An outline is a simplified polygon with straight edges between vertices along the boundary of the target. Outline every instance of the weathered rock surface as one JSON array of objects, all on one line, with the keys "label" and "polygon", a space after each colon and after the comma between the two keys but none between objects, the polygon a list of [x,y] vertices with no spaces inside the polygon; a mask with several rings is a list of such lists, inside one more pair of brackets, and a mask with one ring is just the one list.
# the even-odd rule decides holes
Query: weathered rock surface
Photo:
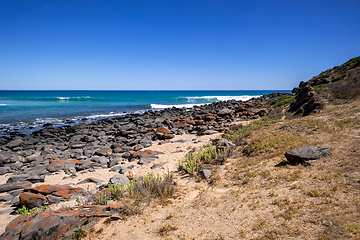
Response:
[{"label": "weathered rock surface", "polygon": [[109,205],[97,206],[99,205],[94,206],[90,205],[77,208],[61,209],[63,210],[40,212],[22,217],[20,216],[13,220],[7,227],[5,231],[0,238],[6,240],[16,240],[21,239],[25,240],[40,239],[70,239],[74,230],[81,228],[88,228],[96,222],[98,217],[109,217],[115,214],[117,215],[121,210],[120,206]]},{"label": "weathered rock surface", "polygon": [[289,162],[294,163],[306,161],[311,160],[315,160],[320,158],[324,156],[328,156],[331,154],[331,150],[329,148],[325,147],[305,146],[304,147],[300,147],[289,151],[285,153],[285,156]]}]

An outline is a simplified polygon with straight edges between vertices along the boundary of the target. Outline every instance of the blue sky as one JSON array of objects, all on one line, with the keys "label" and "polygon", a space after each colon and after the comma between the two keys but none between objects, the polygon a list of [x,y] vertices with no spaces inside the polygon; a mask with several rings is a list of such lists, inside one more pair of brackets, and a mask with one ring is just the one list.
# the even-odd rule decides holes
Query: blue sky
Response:
[{"label": "blue sky", "polygon": [[202,89],[210,90],[293,89],[301,80],[305,81],[325,70],[360,55],[360,0],[325,1],[317,0],[288,1],[216,0],[23,0],[0,0],[0,90],[7,90],[53,90],[82,90],[127,90],[131,89],[152,90],[175,90]]}]

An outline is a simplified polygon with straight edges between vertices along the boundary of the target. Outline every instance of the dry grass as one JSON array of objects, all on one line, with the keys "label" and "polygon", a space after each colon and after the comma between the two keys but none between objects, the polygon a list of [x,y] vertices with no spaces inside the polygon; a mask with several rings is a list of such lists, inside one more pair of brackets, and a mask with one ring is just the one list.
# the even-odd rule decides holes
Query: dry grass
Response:
[{"label": "dry grass", "polygon": [[[216,178],[210,185],[207,181],[195,182],[195,178],[184,178],[178,175],[176,181],[180,182],[179,197],[168,206],[147,209],[141,219],[143,223],[140,227],[132,228],[133,238],[144,239],[360,239],[360,160],[359,156],[360,142],[360,102],[354,102],[349,104],[327,107],[322,113],[290,120],[264,121],[240,129],[234,137],[240,143],[233,157],[227,160],[225,166],[219,166],[216,172]],[[310,166],[281,164],[286,160],[283,154],[290,149],[306,145],[327,146],[332,150],[331,156],[312,161]],[[131,223],[129,219],[122,229],[130,228]],[[122,225],[117,224],[114,228],[119,233]]]}]

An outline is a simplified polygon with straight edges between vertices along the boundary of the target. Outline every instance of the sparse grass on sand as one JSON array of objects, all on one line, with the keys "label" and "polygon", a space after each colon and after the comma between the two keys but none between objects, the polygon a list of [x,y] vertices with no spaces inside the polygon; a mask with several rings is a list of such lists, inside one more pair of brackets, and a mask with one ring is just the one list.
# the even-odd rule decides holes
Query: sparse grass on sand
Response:
[{"label": "sparse grass on sand", "polygon": [[[233,156],[217,168],[217,180],[213,185],[205,181],[196,182],[194,177],[174,176],[181,189],[171,204],[151,206],[141,215],[130,217],[125,221],[112,222],[106,225],[100,223],[96,228],[105,228],[101,235],[93,235],[88,239],[360,239],[360,118],[360,101],[348,104],[327,106],[320,114],[289,120],[270,121],[263,119],[246,127],[239,127],[231,137],[238,145]],[[311,166],[293,165],[287,164],[284,154],[288,150],[306,145],[327,146],[332,150],[331,156],[311,161]]]}]

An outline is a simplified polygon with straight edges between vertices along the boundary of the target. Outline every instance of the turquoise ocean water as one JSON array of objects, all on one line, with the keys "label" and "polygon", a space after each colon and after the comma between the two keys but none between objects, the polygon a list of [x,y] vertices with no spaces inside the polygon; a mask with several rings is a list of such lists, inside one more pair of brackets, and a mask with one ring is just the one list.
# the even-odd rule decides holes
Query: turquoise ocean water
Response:
[{"label": "turquoise ocean water", "polygon": [[17,131],[28,133],[40,128],[47,123],[53,124],[55,126],[60,126],[64,124],[74,124],[86,121],[91,121],[99,119],[119,116],[123,116],[130,113],[140,113],[147,110],[157,110],[169,107],[188,107],[220,101],[233,99],[240,100],[247,100],[254,97],[275,92],[292,92],[281,90],[226,91],[119,91],[77,91],[0,91],[0,136],[12,131]]}]

